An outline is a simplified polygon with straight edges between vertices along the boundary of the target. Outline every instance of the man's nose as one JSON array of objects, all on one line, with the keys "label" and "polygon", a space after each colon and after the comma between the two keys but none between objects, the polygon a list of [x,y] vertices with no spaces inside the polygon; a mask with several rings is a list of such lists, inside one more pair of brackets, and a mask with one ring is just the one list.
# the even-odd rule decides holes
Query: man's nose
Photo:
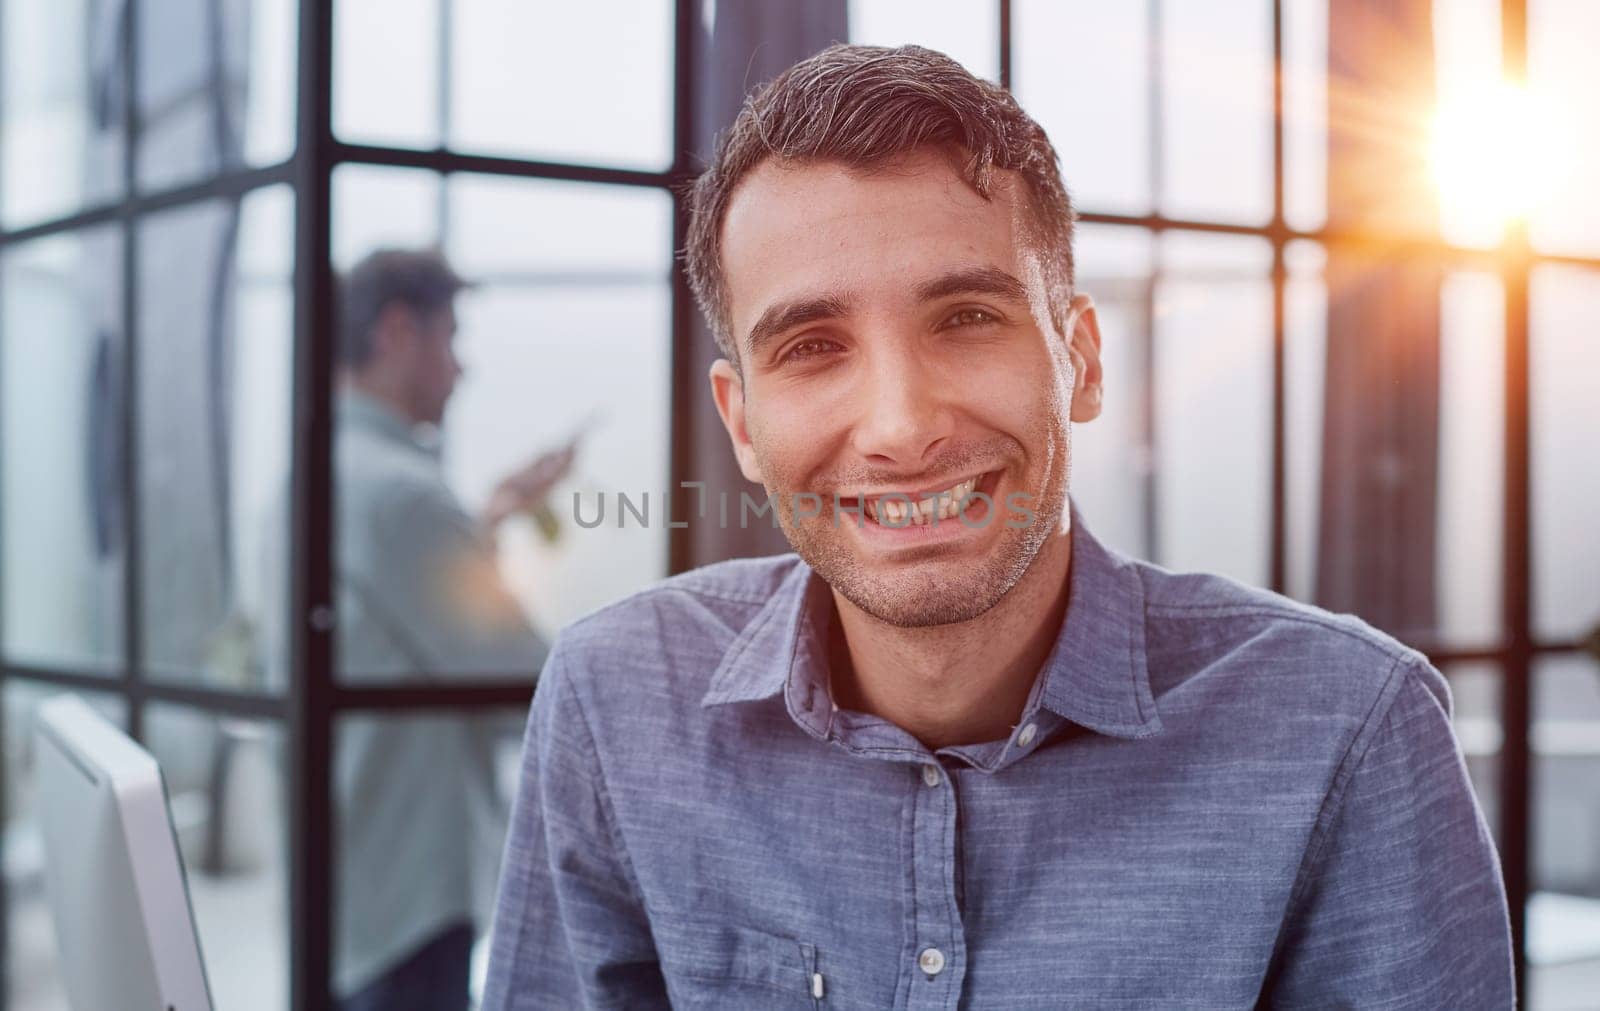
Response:
[{"label": "man's nose", "polygon": [[860,400],[852,437],[853,448],[863,457],[884,464],[914,467],[923,463],[951,433],[953,424],[946,393],[913,352],[877,355],[869,365],[858,394]]}]

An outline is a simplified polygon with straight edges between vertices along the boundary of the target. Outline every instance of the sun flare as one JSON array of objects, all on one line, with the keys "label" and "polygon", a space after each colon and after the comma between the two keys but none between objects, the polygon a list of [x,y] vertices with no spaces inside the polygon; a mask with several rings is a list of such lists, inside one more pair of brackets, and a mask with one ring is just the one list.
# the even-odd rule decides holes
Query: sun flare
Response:
[{"label": "sun flare", "polygon": [[1553,103],[1523,86],[1507,81],[1485,81],[1481,86],[1442,98],[1434,118],[1429,143],[1430,170],[1438,193],[1442,228],[1447,236],[1467,244],[1491,244],[1500,240],[1508,223],[1522,219],[1554,188],[1564,167],[1572,161],[1564,143],[1565,134]]}]

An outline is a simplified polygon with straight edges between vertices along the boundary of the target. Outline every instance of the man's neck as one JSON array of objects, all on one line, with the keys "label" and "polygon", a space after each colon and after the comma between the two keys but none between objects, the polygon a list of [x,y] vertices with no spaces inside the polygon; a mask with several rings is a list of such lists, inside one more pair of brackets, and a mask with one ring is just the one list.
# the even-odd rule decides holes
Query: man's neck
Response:
[{"label": "man's neck", "polygon": [[931,748],[1003,739],[1018,721],[1033,684],[1058,635],[1067,607],[1071,548],[1069,532],[1052,534],[1018,584],[993,608],[969,622],[911,629],[889,625],[862,611],[834,592],[839,621],[832,649],[833,689],[837,706],[875,714],[904,729]]},{"label": "man's neck", "polygon": [[418,421],[403,396],[397,391],[381,383],[372,381],[354,373],[345,373],[340,377],[339,384],[341,390],[360,394],[384,407],[409,427],[416,425]]}]

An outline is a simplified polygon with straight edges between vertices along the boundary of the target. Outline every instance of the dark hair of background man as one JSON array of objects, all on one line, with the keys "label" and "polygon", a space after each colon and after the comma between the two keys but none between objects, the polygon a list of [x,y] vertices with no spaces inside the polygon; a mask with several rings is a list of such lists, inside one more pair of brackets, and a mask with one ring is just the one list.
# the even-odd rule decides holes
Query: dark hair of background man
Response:
[{"label": "dark hair of background man", "polygon": [[459,276],[440,252],[433,250],[378,249],[368,255],[341,277],[338,296],[338,351],[340,363],[347,367],[360,367],[370,358],[372,329],[385,309],[393,302],[398,302],[423,316],[448,307],[456,294],[471,285]]}]

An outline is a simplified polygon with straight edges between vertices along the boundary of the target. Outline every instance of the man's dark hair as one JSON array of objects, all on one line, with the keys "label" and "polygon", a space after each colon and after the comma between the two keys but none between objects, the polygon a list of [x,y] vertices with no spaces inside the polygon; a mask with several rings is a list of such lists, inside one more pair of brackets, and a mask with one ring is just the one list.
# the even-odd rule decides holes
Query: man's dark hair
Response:
[{"label": "man's dark hair", "polygon": [[348,367],[361,367],[372,355],[371,337],[373,328],[385,308],[396,301],[421,315],[431,314],[449,306],[457,292],[471,286],[456,273],[438,250],[379,249],[366,256],[340,279],[338,295],[338,347],[340,363]]},{"label": "man's dark hair", "polygon": [[795,163],[833,162],[868,171],[924,145],[945,148],[956,158],[967,184],[987,199],[992,191],[994,169],[1015,171],[1024,183],[1034,240],[1041,252],[1051,314],[1057,327],[1062,327],[1073,286],[1072,242],[1074,211],[1060,175],[1057,155],[1042,128],[1025,113],[1006,90],[978,78],[948,56],[917,46],[891,48],[836,44],[791,67],[749,96],[732,126],[719,138],[713,162],[687,192],[691,219],[685,252],[692,289],[724,355],[737,365],[740,361],[731,325],[721,252],[721,227],[733,192],[746,175],[770,157]]}]

